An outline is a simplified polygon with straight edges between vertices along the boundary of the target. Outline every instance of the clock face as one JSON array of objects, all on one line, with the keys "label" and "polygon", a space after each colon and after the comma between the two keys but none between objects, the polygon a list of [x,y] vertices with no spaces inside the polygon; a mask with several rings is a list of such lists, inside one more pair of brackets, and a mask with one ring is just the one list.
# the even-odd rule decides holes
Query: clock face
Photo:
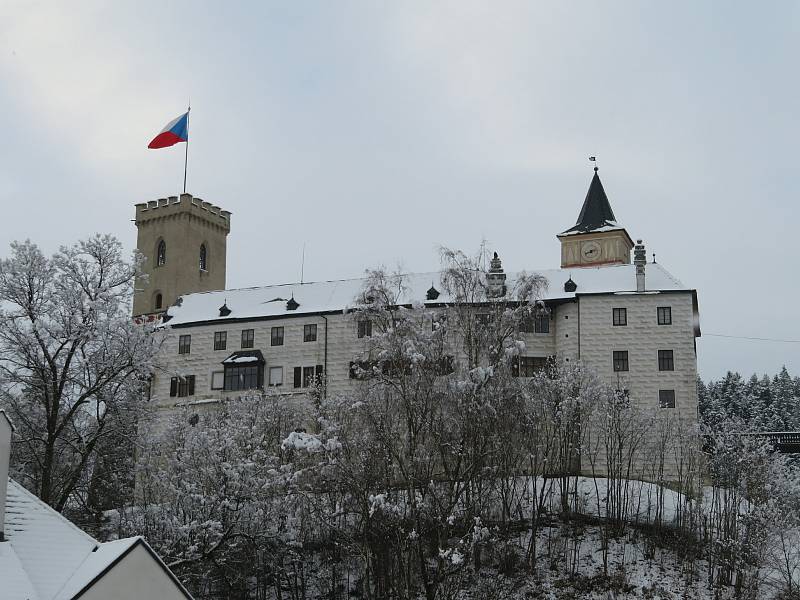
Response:
[{"label": "clock face", "polygon": [[584,261],[592,262],[600,259],[601,253],[601,249],[599,244],[594,241],[590,241],[582,244],[581,249],[581,255]]}]

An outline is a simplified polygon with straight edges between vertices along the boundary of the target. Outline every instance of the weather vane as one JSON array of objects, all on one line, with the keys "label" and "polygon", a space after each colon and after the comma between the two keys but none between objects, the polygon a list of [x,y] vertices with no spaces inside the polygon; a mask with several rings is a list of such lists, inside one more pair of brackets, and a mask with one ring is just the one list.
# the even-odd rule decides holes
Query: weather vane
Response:
[{"label": "weather vane", "polygon": [[595,163],[594,170],[596,173],[598,170],[598,168],[596,162],[596,157],[594,156],[590,156],[589,159],[589,161]]}]

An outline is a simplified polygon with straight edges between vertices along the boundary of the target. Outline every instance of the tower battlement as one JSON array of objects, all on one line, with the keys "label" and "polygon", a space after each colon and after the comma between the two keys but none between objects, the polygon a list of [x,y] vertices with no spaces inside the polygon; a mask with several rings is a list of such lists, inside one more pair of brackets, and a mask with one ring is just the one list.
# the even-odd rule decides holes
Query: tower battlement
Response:
[{"label": "tower battlement", "polygon": [[185,193],[178,196],[171,196],[135,205],[135,223],[138,231],[136,248],[146,258],[142,268],[144,277],[138,278],[134,296],[133,312],[135,316],[163,312],[183,294],[225,288],[226,256],[226,238],[230,231],[230,212],[200,198]]},{"label": "tower battlement", "polygon": [[182,194],[178,196],[173,196],[136,204],[136,222],[137,226],[156,219],[162,219],[184,215],[194,215],[205,219],[229,232],[231,212],[189,194]]}]

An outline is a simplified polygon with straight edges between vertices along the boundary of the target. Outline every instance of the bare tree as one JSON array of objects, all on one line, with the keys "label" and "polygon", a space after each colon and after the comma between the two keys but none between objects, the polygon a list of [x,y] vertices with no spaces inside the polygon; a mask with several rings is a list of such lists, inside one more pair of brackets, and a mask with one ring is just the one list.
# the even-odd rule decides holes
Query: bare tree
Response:
[{"label": "bare tree", "polygon": [[143,328],[135,326],[129,314],[136,265],[123,259],[121,244],[113,237],[99,235],[60,250],[49,259],[30,241],[11,244],[11,257],[0,261],[0,402],[12,417],[17,428],[14,476],[46,502],[61,512],[76,491],[87,483],[98,445],[110,431],[113,415],[135,410],[144,378],[149,374],[154,350],[154,340]]}]

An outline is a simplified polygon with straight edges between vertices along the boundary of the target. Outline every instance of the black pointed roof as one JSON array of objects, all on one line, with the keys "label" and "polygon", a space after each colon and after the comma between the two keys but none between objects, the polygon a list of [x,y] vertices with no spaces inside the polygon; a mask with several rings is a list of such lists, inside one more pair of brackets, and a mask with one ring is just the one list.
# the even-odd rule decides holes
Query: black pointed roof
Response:
[{"label": "black pointed roof", "polygon": [[603,227],[618,227],[614,214],[597,172],[595,168],[595,172],[590,184],[585,200],[576,224],[571,228],[563,232],[564,234],[575,232],[588,232],[596,230]]}]

